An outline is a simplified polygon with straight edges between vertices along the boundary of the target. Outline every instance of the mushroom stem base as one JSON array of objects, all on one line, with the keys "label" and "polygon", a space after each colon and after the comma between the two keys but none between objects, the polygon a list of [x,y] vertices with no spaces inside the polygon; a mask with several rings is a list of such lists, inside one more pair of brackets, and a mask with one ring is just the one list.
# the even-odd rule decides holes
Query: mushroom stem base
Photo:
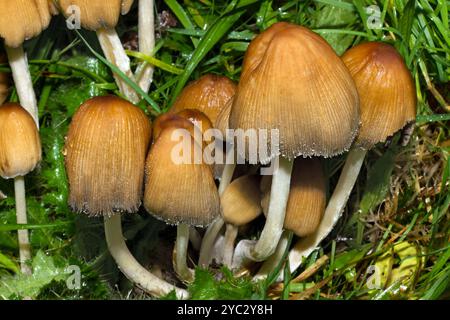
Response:
[{"label": "mushroom stem base", "polygon": [[[154,7],[153,9],[154,1],[152,0],[139,0],[138,21],[139,43],[139,51],[144,54],[148,55],[152,55],[154,50],[155,42],[154,19]],[[154,67],[146,62],[141,62],[136,71],[136,80],[139,85],[144,92],[148,92],[153,79]]]},{"label": "mushroom stem base", "polygon": [[[25,182],[23,176],[19,176],[14,179],[15,196],[16,208],[16,218],[17,224],[27,224],[26,198],[25,195]],[[21,272],[24,274],[31,275],[32,273],[31,267],[27,264],[31,257],[31,249],[29,239],[29,235],[28,230],[24,229],[25,230],[18,230],[18,238],[19,252]]]},{"label": "mushroom stem base", "polygon": [[234,244],[238,234],[238,227],[235,226],[231,224],[227,224],[226,227],[224,243],[223,258],[223,262],[227,267],[231,268],[232,264],[234,249]]},{"label": "mushroom stem base", "polygon": [[187,252],[189,241],[189,225],[181,223],[177,226],[177,235],[175,247],[174,268],[175,272],[177,273],[181,280],[187,282],[191,282],[193,279],[193,271],[187,267]]},{"label": "mushroom stem base", "polygon": [[120,215],[115,215],[113,216],[104,218],[105,235],[109,251],[113,257],[122,273],[131,281],[148,293],[154,296],[159,297],[166,295],[175,290],[176,294],[179,299],[187,299],[188,295],[187,291],[176,287],[168,283],[157,277],[140,265],[140,264],[129,251],[123,238],[122,232],[121,219]]}]

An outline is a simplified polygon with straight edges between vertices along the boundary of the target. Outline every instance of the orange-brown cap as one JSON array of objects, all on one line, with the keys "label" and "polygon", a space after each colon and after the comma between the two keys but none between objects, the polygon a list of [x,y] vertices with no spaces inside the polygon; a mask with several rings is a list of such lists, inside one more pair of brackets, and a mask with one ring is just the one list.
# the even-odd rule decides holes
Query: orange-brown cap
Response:
[{"label": "orange-brown cap", "polygon": [[25,175],[34,169],[41,160],[41,145],[38,130],[34,121],[29,113],[17,103],[6,103],[0,107],[0,176],[7,179]]},{"label": "orange-brown cap", "polygon": [[201,111],[209,118],[212,123],[215,123],[217,116],[228,101],[234,96],[236,89],[236,84],[227,77],[211,74],[207,74],[188,84],[183,90],[177,98],[170,111],[176,113],[184,109],[196,109]]},{"label": "orange-brown cap", "polygon": [[[6,100],[9,94],[9,90],[11,82],[10,75],[9,73],[4,72],[0,72],[0,106]],[[8,63],[7,62],[7,57],[5,53],[0,50],[0,64]]]},{"label": "orange-brown cap", "polygon": [[259,176],[253,175],[245,175],[234,180],[227,187],[221,197],[221,201],[222,215],[225,222],[237,226],[242,226],[252,221],[262,213],[261,202],[261,196],[259,188],[260,179]]},{"label": "orange-brown cap", "polygon": [[357,133],[359,122],[359,103],[356,87],[345,65],[323,38],[306,28],[288,23],[277,23],[258,36],[251,42],[244,60],[243,71],[234,100],[230,116],[229,123],[231,129],[255,130],[264,129],[268,131],[269,143],[272,129],[279,130],[279,138],[280,150],[270,150],[269,158],[259,158],[263,163],[280,154],[287,158],[292,159],[300,155],[307,156],[321,156],[330,157],[348,150]]},{"label": "orange-brown cap", "polygon": [[416,116],[416,93],[413,79],[401,56],[393,46],[379,42],[369,42],[352,47],[341,57],[353,77],[357,87],[360,99],[361,119],[362,124],[356,141],[356,145],[369,150],[378,142],[383,142],[390,136],[402,128],[409,122],[414,121]]},{"label": "orange-brown cap", "polygon": [[70,6],[78,6],[80,10],[80,14],[81,24],[84,28],[95,31],[102,28],[107,29],[113,28],[117,25],[120,15],[124,15],[130,10],[133,0],[109,0],[107,1],[103,0],[57,0],[63,14],[68,15],[73,14],[69,9]]},{"label": "orange-brown cap", "polygon": [[185,118],[177,114],[169,113],[159,115],[154,121],[153,126],[153,142],[155,142],[159,137],[162,131],[167,128],[171,127],[175,127],[184,129],[188,131],[193,137],[197,129],[192,122]]},{"label": "orange-brown cap", "polygon": [[219,197],[210,166],[201,161],[197,161],[197,156],[202,154],[201,146],[195,141],[188,130],[178,127],[174,121],[174,125],[164,128],[150,150],[146,162],[146,178],[144,198],[144,206],[149,213],[166,222],[172,224],[185,223],[197,226],[206,226],[216,217],[220,214],[220,202]]},{"label": "orange-brown cap", "polygon": [[136,212],[140,206],[143,188],[144,170],[145,159],[151,137],[151,123],[142,110],[123,99],[113,96],[105,96],[88,99],[76,112],[70,125],[65,147],[66,157],[66,168],[70,187],[69,204],[75,211],[85,213],[92,216],[108,216],[121,212]]},{"label": "orange-brown cap", "polygon": [[13,47],[18,47],[26,40],[36,36],[42,32],[49,24],[51,17],[51,3],[47,0],[2,0],[0,3],[0,37],[4,38],[6,46]]},{"label": "orange-brown cap", "polygon": [[[291,178],[291,183],[284,225],[285,229],[292,231],[298,236],[303,237],[312,234],[318,227],[325,211],[326,199],[326,181],[321,163],[318,158],[296,158]],[[265,214],[267,214],[270,197],[270,190],[271,184],[270,179],[262,179],[261,184],[261,190],[263,194],[262,205]]]}]

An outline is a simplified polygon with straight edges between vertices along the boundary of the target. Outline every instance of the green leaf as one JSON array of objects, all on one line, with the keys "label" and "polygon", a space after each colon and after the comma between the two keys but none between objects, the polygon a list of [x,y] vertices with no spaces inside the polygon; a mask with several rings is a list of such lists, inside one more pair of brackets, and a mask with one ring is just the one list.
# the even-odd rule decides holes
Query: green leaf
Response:
[{"label": "green leaf", "polygon": [[402,35],[405,45],[408,45],[411,36],[413,23],[414,23],[415,11],[415,7],[416,1],[414,0],[409,0],[405,7],[405,8],[399,20],[399,31]]},{"label": "green leaf", "polygon": [[11,260],[11,259],[4,255],[0,252],[0,268],[6,269],[13,272],[17,274],[18,272],[19,274],[20,270],[17,264]]},{"label": "green leaf", "polygon": [[196,300],[212,300],[217,299],[218,295],[218,290],[216,282],[212,274],[207,271],[203,269],[197,268],[195,271],[195,279],[193,283],[189,287],[189,291],[191,295],[191,299]]}]

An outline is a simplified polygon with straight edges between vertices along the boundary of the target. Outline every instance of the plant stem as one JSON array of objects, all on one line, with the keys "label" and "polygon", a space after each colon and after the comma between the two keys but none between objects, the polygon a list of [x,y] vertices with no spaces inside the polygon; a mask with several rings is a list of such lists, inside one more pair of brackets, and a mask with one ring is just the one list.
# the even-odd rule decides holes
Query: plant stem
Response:
[{"label": "plant stem", "polygon": [[176,239],[175,250],[174,269],[180,278],[182,280],[186,282],[191,282],[193,279],[193,271],[187,267],[187,252],[189,241],[189,225],[181,223],[177,226],[177,237]]},{"label": "plant stem", "polygon": [[[199,259],[199,265],[205,267],[210,263],[212,250],[216,239],[222,228],[224,224],[224,221],[222,217],[217,217],[211,224],[208,228],[204,236],[201,247]],[[219,196],[221,196],[227,187],[231,182],[234,172],[236,165],[235,161],[229,164],[225,164],[222,176],[218,190]]]},{"label": "plant stem", "polygon": [[227,267],[231,268],[232,264],[234,249],[234,244],[238,234],[238,227],[235,226],[231,224],[227,224],[226,227],[224,243],[223,256],[223,262]]},{"label": "plant stem", "polygon": [[[151,56],[153,52],[155,45],[154,16],[154,0],[139,0],[139,19],[138,23],[139,39],[139,51],[144,54]],[[153,79],[154,67],[150,64],[146,62],[142,62],[138,67],[136,71],[136,76],[137,82],[143,91],[148,92]]]},{"label": "plant stem", "polygon": [[166,295],[175,290],[176,294],[179,299],[188,299],[188,293],[184,290],[176,287],[157,277],[143,267],[141,265],[133,256],[128,249],[122,235],[121,219],[120,215],[115,215],[113,216],[104,218],[105,235],[109,250],[122,273],[131,281],[136,284],[146,292],[154,296],[159,297]]},{"label": "plant stem", "polygon": [[[16,208],[16,218],[17,224],[27,224],[26,200],[25,193],[25,182],[23,176],[19,176],[14,179],[15,196]],[[31,258],[31,246],[30,248],[28,229],[24,229],[22,230],[18,230],[18,238],[19,252],[21,271],[24,274],[31,275],[32,271],[30,267],[27,263]]]},{"label": "plant stem", "polygon": [[319,226],[315,233],[304,238],[299,239],[289,254],[290,269],[293,273],[301,264],[303,258],[308,256],[332,230],[339,219],[347,203],[349,197],[354,186],[362,166],[367,151],[356,147],[351,149],[348,155],[337,184],[331,197]]},{"label": "plant stem", "polygon": [[[129,78],[134,80],[134,76],[131,70],[130,64],[130,60],[126,54],[119,37],[114,29],[98,29],[97,32],[98,39],[106,58]],[[118,75],[114,74],[115,79],[120,91],[133,103],[138,103],[140,99],[136,92],[121,79]]]},{"label": "plant stem", "polygon": [[29,69],[27,58],[22,46],[20,46],[17,48],[12,48],[5,45],[5,49],[7,53],[9,64],[11,68],[14,81],[16,89],[19,99],[21,105],[28,111],[35,121],[37,128],[39,128],[39,124],[37,102]]}]

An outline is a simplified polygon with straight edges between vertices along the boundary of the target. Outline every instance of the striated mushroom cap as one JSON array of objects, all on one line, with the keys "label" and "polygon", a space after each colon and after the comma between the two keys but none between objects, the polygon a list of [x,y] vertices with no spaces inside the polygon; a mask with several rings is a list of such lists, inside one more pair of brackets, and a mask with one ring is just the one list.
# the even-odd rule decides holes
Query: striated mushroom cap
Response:
[{"label": "striated mushroom cap", "polygon": [[23,176],[35,169],[37,165],[41,160],[41,145],[38,130],[34,121],[30,114],[22,107],[16,103],[6,103],[0,107],[0,176],[5,179],[14,178],[18,176]]},{"label": "striated mushroom cap", "polygon": [[266,163],[279,154],[291,160],[299,155],[332,157],[349,149],[357,133],[359,124],[359,102],[356,87],[345,65],[323,38],[306,28],[288,23],[276,23],[252,41],[245,56],[243,70],[230,114],[229,125],[231,129],[253,130],[266,129],[268,134],[267,146],[271,144],[270,135],[272,129],[278,130],[280,150],[270,150],[267,157],[260,155],[260,162]]},{"label": "striated mushroom cap", "polygon": [[65,147],[66,157],[66,167],[70,188],[69,203],[73,210],[85,213],[91,216],[110,216],[116,213],[127,212],[136,212],[140,206],[143,188],[145,158],[151,138],[151,123],[142,110],[127,101],[115,96],[105,96],[88,99],[76,112],[70,125]]},{"label": "striated mushroom cap", "polygon": [[218,192],[213,177],[211,167],[200,160],[196,159],[196,155],[201,155],[202,151],[200,146],[191,135],[190,131],[178,126],[175,121],[171,123],[174,124],[163,129],[151,149],[146,160],[146,177],[144,199],[144,206],[149,213],[169,224],[185,223],[197,226],[205,226],[212,222],[220,213],[220,202]]},{"label": "striated mushroom cap", "polygon": [[207,74],[192,82],[187,85],[180,94],[171,108],[170,111],[176,113],[184,109],[196,109],[201,111],[209,118],[212,123],[215,123],[217,116],[229,100],[234,96],[236,89],[236,84],[228,78],[224,76],[220,76],[212,74]]},{"label": "striated mushroom cap", "polygon": [[74,5],[80,7],[80,13],[81,25],[86,29],[95,31],[102,28],[107,29],[115,28],[121,14],[123,15],[127,14],[133,4],[133,0],[110,0],[106,1],[102,0],[57,0],[62,12],[65,16],[72,14],[69,7]]},{"label": "striated mushroom cap", "polygon": [[[318,227],[325,211],[326,201],[326,181],[321,163],[318,158],[296,158],[292,172],[290,190],[287,206],[284,224],[284,228],[293,232],[299,237],[303,237],[314,233]],[[263,194],[262,202],[261,202],[264,213],[267,214],[270,197],[271,182],[268,175],[263,177],[261,184],[261,190]]]},{"label": "striated mushroom cap", "polygon": [[408,123],[414,121],[416,116],[416,107],[417,101],[415,87],[411,74],[399,53],[390,45],[378,42],[368,42],[349,49],[342,57],[356,84],[360,98],[361,120],[362,124],[355,144],[361,148],[369,149],[379,142],[383,142]]},{"label": "striated mushroom cap", "polygon": [[0,3],[0,37],[3,38],[7,46],[16,48],[23,44],[23,42],[36,36],[46,29],[50,21],[52,5],[48,0],[2,0]]}]

